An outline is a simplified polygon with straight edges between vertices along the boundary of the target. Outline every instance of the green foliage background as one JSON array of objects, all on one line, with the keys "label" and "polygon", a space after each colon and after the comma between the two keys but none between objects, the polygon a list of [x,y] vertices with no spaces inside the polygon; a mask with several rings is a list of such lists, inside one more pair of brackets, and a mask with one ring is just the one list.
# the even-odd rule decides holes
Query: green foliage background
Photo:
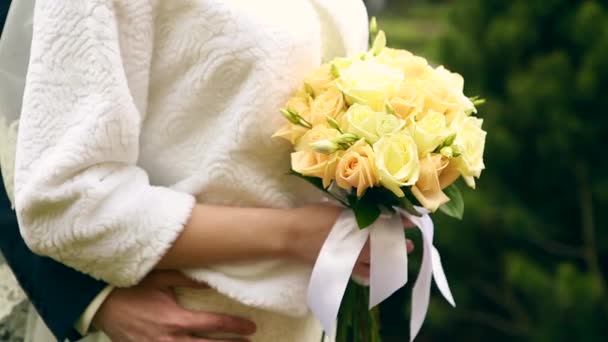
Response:
[{"label": "green foliage background", "polygon": [[[436,219],[437,243],[458,307],[452,310],[434,289],[430,312],[417,341],[600,341],[608,339],[608,170],[606,133],[608,128],[608,1],[538,0],[501,0],[419,1],[392,0],[378,16],[380,25],[388,33],[389,45],[411,50],[464,75],[467,95],[481,95],[489,101],[480,110],[488,136],[485,155],[486,167],[476,191],[465,190],[465,218],[461,223],[441,216]],[[409,328],[409,312],[410,284],[382,307],[385,341],[406,341]],[[419,244],[419,236],[409,235]]]}]

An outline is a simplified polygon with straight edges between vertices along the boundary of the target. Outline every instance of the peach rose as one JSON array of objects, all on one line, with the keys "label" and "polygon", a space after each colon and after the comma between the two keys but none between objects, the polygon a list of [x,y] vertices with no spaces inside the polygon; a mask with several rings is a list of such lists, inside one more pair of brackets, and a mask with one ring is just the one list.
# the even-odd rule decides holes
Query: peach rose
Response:
[{"label": "peach rose", "polygon": [[326,123],[328,118],[336,119],[339,115],[346,110],[344,97],[341,91],[335,87],[331,87],[314,99],[312,103],[310,118],[313,125]]},{"label": "peach rose", "polygon": [[349,191],[354,187],[357,191],[357,196],[361,197],[367,189],[378,184],[379,180],[378,173],[375,164],[375,158],[373,150],[364,139],[361,139],[347,150],[341,158],[337,165],[335,179],[338,186]]},{"label": "peach rose", "polygon": [[312,93],[311,95],[315,98],[327,90],[333,83],[335,78],[332,74],[330,64],[323,64],[322,66],[306,76],[304,79],[305,88]]},{"label": "peach rose", "polygon": [[288,123],[279,129],[272,137],[275,138],[282,138],[288,141],[293,145],[297,144],[298,140],[307,132],[306,128],[299,125]]},{"label": "peach rose", "polygon": [[316,152],[309,146],[313,143],[324,140],[331,140],[338,137],[340,133],[335,129],[324,126],[315,126],[303,135],[298,142],[295,148],[297,151],[291,154],[291,165],[293,170],[305,176],[317,177],[322,179],[325,187],[329,186],[335,175],[336,165],[341,152],[335,153],[330,155]]},{"label": "peach rose", "polygon": [[412,193],[425,208],[433,212],[437,210],[441,205],[449,201],[449,198],[443,193],[439,176],[449,163],[449,160],[439,154],[431,155],[430,154],[420,160],[420,174],[417,182],[411,189]]}]

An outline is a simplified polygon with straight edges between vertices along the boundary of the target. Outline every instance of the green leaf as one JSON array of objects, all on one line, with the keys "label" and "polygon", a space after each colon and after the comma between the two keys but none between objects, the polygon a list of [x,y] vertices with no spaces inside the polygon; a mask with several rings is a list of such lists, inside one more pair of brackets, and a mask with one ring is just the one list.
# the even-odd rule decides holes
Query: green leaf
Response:
[{"label": "green leaf", "polygon": [[381,210],[380,208],[373,199],[367,192],[362,198],[358,199],[354,196],[350,196],[349,201],[350,205],[354,212],[359,228],[362,229],[366,228],[376,221],[381,214]]},{"label": "green leaf", "polygon": [[452,185],[444,189],[445,194],[450,198],[450,201],[439,207],[440,211],[449,216],[457,219],[462,220],[464,212],[464,203],[462,195],[456,185]]},{"label": "green leaf", "polygon": [[414,206],[412,203],[406,196],[399,198],[400,203],[400,207],[406,211],[410,214],[419,217],[423,216],[414,208]]}]

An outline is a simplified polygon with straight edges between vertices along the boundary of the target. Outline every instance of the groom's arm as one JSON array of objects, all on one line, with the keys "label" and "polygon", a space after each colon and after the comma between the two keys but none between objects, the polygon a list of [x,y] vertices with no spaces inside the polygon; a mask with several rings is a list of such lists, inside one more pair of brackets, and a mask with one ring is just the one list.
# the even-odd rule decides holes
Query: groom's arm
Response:
[{"label": "groom's arm", "polygon": [[21,237],[14,213],[9,207],[3,191],[0,191],[0,249],[20,284],[44,321],[58,340],[62,341],[67,338],[73,340],[80,338],[80,334],[74,329],[75,324],[89,305],[107,285],[50,259],[35,255],[28,248]]}]

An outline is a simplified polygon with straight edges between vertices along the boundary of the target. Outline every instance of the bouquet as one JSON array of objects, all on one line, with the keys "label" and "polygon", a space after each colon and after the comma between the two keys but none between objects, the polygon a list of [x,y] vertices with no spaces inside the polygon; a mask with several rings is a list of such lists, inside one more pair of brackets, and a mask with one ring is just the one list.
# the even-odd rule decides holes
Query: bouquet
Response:
[{"label": "bouquet", "polygon": [[[347,208],[332,229],[315,265],[311,279],[308,302],[313,312],[320,320],[326,333],[338,341],[379,341],[379,318],[376,306],[407,282],[407,254],[401,216],[405,216],[421,230],[423,237],[423,261],[413,290],[410,338],[414,338],[422,325],[428,306],[432,277],[445,298],[454,305],[437,249],[433,245],[433,225],[429,215],[438,210],[460,219],[464,208],[462,198],[454,182],[462,177],[467,185],[474,188],[476,179],[484,168],[483,155],[486,134],[482,129],[482,119],[475,116],[476,108],[484,100],[466,97],[463,92],[464,80],[459,74],[451,72],[442,66],[433,67],[423,58],[406,51],[386,47],[386,37],[383,31],[377,31],[372,20],[373,43],[369,51],[347,58],[337,58],[309,74],[281,112],[288,121],[275,135],[289,141],[295,147],[290,159],[293,173],[305,179],[329,194]],[[369,238],[371,245],[371,273],[368,288],[349,281],[353,267],[363,246]]]}]

